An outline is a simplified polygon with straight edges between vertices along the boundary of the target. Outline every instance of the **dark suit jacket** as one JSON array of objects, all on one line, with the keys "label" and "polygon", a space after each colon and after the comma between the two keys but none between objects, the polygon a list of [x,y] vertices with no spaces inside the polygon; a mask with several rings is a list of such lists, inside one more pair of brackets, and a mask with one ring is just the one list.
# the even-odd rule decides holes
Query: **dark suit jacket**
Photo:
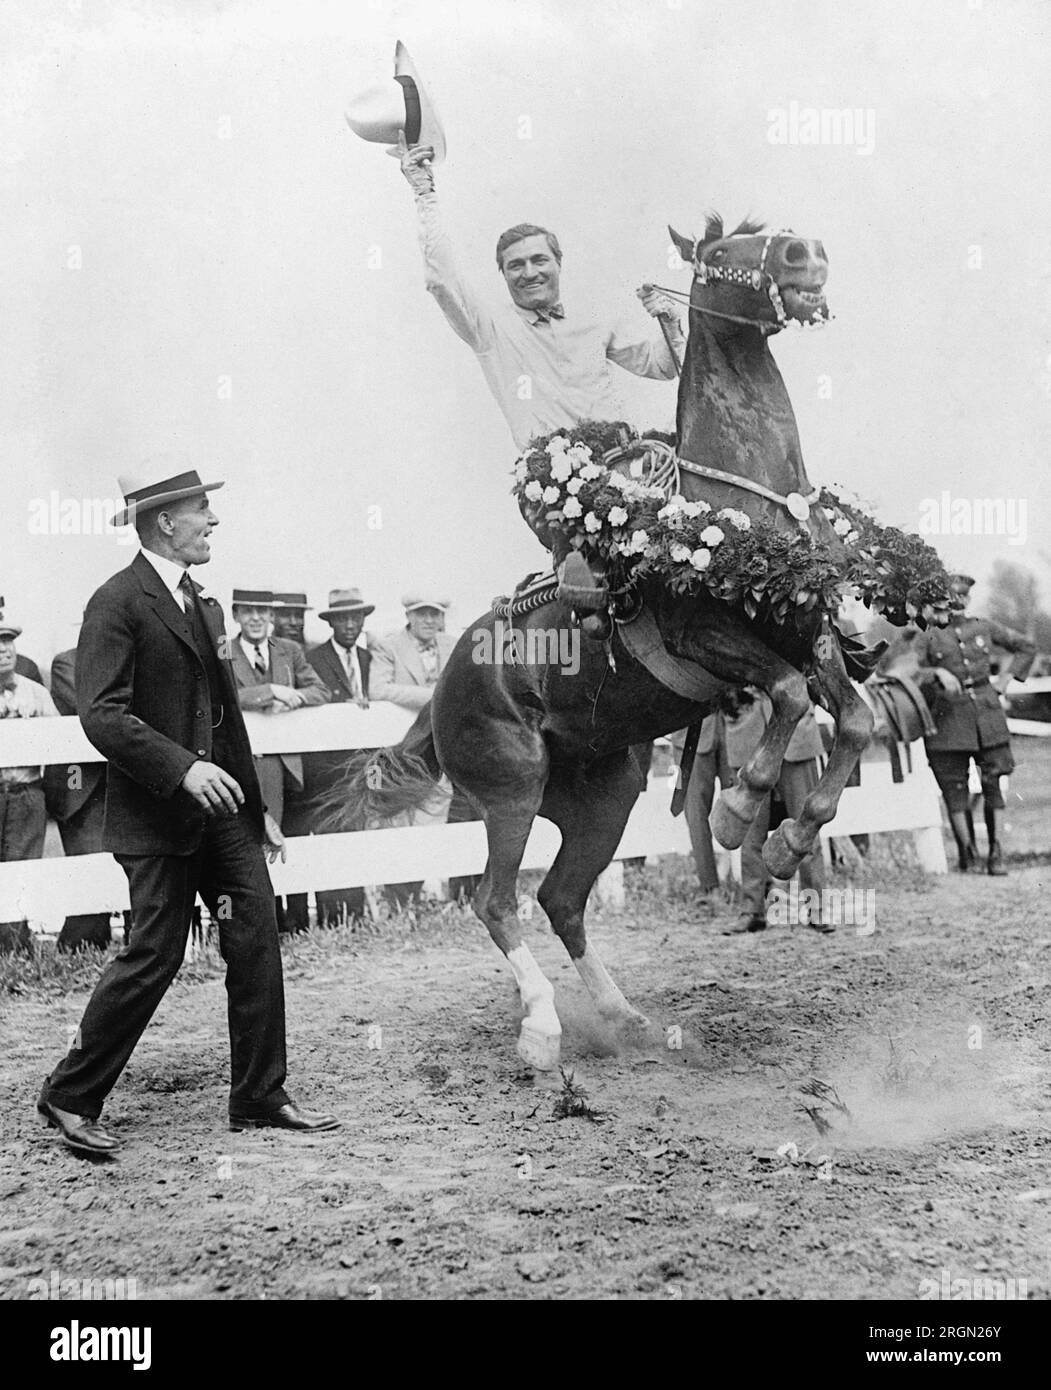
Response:
[{"label": "dark suit jacket", "polygon": [[[312,802],[326,795],[341,778],[347,760],[356,750],[345,750],[304,754],[304,775],[305,795]],[[306,659],[322,678],[331,695],[332,703],[345,703],[352,698],[344,667],[332,649],[331,642],[328,641],[306,652]],[[369,698],[369,670],[372,657],[366,649],[358,647],[359,667],[362,677],[364,696]],[[311,820],[315,819],[314,811],[311,807],[308,813]]]},{"label": "dark suit jacket", "polygon": [[[213,714],[206,671],[192,638],[186,616],[143,554],[99,588],[87,604],[77,652],[77,706],[87,738],[109,761],[103,848],[120,855],[178,855],[192,853],[200,843],[206,815],[179,785],[194,760],[211,760]],[[227,750],[225,769],[239,782],[245,797],[243,813],[262,838],[264,825],[261,795],[223,637],[223,614],[214,599],[198,603],[219,665]]]},{"label": "dark suit jacket", "polygon": [[[307,652],[306,659],[322,679],[329,692],[333,703],[346,702],[352,698],[345,668],[332,648],[331,639]],[[370,652],[360,645],[357,649],[365,697],[369,698],[369,670],[372,658]]]},{"label": "dark suit jacket", "polygon": [[[57,822],[64,822],[77,813],[105,779],[106,767],[105,763],[86,763],[77,767],[78,777],[70,778],[74,768],[66,764],[54,765],[45,769],[44,779],[45,795],[48,811]],[[51,695],[60,715],[68,716],[77,714],[75,678],[76,648],[56,654],[51,667]],[[80,785],[70,786],[71,779]]]},{"label": "dark suit jacket", "polygon": [[[267,640],[269,672],[262,675],[245,656],[240,639],[235,637],[229,643],[233,675],[238,688],[241,709],[263,711],[275,704],[270,684],[274,683],[300,690],[307,706],[316,706],[328,703],[331,698],[322,678],[307,661],[299,644],[291,640],[271,637]],[[298,754],[276,754],[294,781],[303,786],[302,756]]]}]

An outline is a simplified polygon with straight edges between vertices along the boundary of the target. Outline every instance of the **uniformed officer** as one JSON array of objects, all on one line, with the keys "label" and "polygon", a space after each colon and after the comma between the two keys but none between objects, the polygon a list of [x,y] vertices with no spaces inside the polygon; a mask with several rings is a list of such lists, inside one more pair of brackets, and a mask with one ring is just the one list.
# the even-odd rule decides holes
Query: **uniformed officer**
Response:
[{"label": "uniformed officer", "polygon": [[[963,873],[977,866],[977,853],[968,812],[968,776],[971,759],[980,771],[989,849],[987,870],[990,875],[1005,875],[1002,847],[1003,800],[999,778],[1015,769],[1000,694],[1013,677],[1023,681],[1031,669],[1036,649],[1032,640],[991,620],[967,615],[965,609],[974,579],[967,574],[953,574],[950,582],[958,610],[947,627],[918,634],[912,644],[917,679],[927,698],[938,731],[925,741],[929,763],[944,797],[959,852],[959,868]],[[990,656],[993,646],[1011,652],[1013,660],[995,678],[990,675]]]}]

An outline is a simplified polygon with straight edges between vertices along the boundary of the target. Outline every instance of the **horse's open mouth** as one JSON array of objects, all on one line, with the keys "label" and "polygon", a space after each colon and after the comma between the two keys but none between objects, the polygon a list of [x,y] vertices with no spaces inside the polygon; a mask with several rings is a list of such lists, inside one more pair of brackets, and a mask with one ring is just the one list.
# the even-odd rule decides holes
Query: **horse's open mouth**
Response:
[{"label": "horse's open mouth", "polygon": [[788,316],[805,321],[828,317],[828,309],[824,292],[821,288],[809,290],[793,286],[786,286],[781,289],[782,300]]}]

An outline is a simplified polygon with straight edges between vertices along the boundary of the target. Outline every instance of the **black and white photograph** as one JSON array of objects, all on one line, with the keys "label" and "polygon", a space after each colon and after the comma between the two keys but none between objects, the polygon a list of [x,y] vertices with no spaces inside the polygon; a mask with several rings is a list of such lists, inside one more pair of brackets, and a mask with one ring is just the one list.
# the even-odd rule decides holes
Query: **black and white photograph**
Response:
[{"label": "black and white photograph", "polygon": [[[850,1305],[834,1363],[1019,1363],[1017,1304],[1051,1299],[1051,182],[1051,10],[1040,0],[163,0],[8,0],[0,12],[0,254],[5,351],[0,416],[0,1290],[9,1334],[40,1368],[109,1363],[164,1372],[189,1355],[175,1306],[222,1304],[243,1336],[269,1335],[256,1303],[621,1302],[783,1305],[785,1338],[824,1338],[821,1305]],[[316,1324],[304,1307],[286,1329],[295,1342]]]}]

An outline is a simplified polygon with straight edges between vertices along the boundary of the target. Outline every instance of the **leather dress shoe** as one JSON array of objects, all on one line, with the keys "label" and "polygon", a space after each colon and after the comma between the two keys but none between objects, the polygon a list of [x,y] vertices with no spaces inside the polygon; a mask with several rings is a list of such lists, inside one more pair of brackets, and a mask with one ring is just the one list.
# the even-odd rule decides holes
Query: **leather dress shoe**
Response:
[{"label": "leather dress shoe", "polygon": [[261,1117],[242,1117],[231,1115],[228,1122],[231,1131],[238,1132],[249,1129],[276,1128],[305,1133],[328,1131],[341,1127],[342,1121],[331,1115],[301,1110],[291,1103],[287,1103]]},{"label": "leather dress shoe", "polygon": [[958,848],[958,871],[964,873],[974,870],[978,865],[978,856],[976,848],[973,842]]},{"label": "leather dress shoe", "polygon": [[999,843],[995,842],[990,847],[987,864],[987,873],[992,876],[1006,876],[1008,871],[1003,861],[1003,852]]},{"label": "leather dress shoe", "polygon": [[44,1116],[49,1127],[58,1129],[65,1145],[75,1152],[93,1157],[108,1157],[114,1155],[121,1147],[121,1141],[108,1133],[93,1119],[62,1110],[41,1097],[37,1104],[39,1113]]},{"label": "leather dress shoe", "polygon": [[740,915],[733,924],[723,929],[722,935],[738,935],[762,932],[767,929],[767,922],[765,916],[745,913]]}]

